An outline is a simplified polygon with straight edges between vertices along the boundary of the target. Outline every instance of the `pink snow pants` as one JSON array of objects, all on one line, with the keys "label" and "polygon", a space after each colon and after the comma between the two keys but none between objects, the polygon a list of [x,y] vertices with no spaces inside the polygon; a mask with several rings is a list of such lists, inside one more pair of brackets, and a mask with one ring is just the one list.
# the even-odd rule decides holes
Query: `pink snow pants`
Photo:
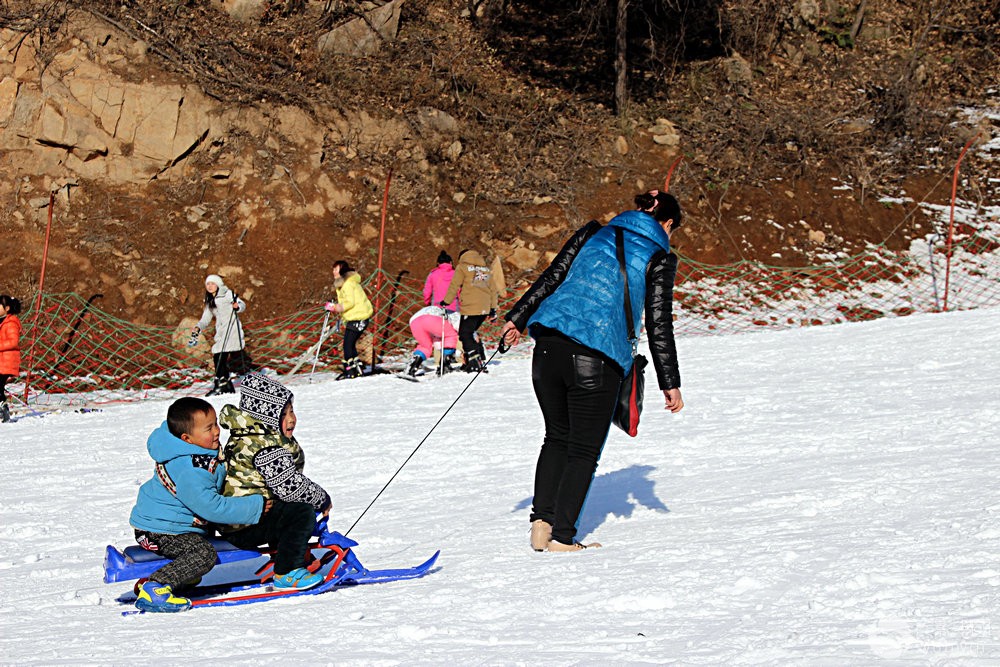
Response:
[{"label": "pink snow pants", "polygon": [[457,333],[448,320],[438,316],[427,314],[413,319],[410,324],[411,330],[418,343],[417,350],[424,354],[426,358],[432,358],[433,352],[433,343],[441,341],[442,333],[442,321],[443,323],[444,339],[443,348],[455,348],[457,343]]}]

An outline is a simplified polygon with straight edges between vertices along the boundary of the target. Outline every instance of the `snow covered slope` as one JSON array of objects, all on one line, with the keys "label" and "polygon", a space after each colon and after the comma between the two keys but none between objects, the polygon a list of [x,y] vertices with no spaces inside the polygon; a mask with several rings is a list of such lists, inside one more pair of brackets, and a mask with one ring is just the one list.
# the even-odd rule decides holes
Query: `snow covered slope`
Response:
[{"label": "snow covered slope", "polygon": [[[651,395],[637,439],[611,433],[581,524],[581,536],[607,546],[577,554],[537,554],[527,547],[532,475],[542,428],[525,355],[509,355],[474,384],[351,533],[368,567],[412,566],[441,548],[437,569],[421,580],[340,590],[325,595],[171,615],[122,616],[113,599],[129,586],[101,584],[103,546],[133,542],[127,518],[138,487],[152,472],[144,444],[148,432],[163,420],[168,401],[148,401],[88,414],[60,413],[0,426],[0,661],[11,664],[274,664],[666,664],[997,664],[1000,660],[1000,463],[1000,308],[778,332],[679,340],[686,410],[670,416]],[[385,376],[353,381],[293,385],[309,475],[330,490],[335,503],[331,524],[345,532],[470,380],[466,374],[415,384]]]}]

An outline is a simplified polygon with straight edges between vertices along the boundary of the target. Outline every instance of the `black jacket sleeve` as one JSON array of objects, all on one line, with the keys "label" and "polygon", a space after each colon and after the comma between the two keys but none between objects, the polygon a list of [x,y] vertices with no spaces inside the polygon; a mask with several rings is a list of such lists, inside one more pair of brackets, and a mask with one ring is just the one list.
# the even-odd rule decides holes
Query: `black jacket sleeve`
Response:
[{"label": "black jacket sleeve", "polygon": [[578,230],[574,234],[566,243],[549,266],[523,295],[507,314],[504,319],[513,323],[519,331],[523,331],[528,321],[544,299],[551,295],[566,277],[574,259],[585,243],[603,226],[596,221],[591,221]]},{"label": "black jacket sleeve", "polygon": [[660,251],[652,257],[647,267],[646,276],[645,324],[649,347],[660,390],[680,388],[681,384],[673,328],[672,300],[674,283],[678,261],[676,254]]}]

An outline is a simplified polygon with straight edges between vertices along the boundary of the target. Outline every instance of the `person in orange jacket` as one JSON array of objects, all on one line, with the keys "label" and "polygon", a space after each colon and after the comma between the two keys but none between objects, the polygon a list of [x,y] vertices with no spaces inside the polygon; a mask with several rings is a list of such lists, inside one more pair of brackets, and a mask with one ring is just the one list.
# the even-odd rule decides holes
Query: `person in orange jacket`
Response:
[{"label": "person in orange jacket", "polygon": [[18,375],[20,363],[19,340],[22,331],[22,327],[18,315],[21,311],[21,305],[19,300],[4,293],[0,298],[0,422],[10,422],[10,409],[7,402],[6,387],[7,382]]}]

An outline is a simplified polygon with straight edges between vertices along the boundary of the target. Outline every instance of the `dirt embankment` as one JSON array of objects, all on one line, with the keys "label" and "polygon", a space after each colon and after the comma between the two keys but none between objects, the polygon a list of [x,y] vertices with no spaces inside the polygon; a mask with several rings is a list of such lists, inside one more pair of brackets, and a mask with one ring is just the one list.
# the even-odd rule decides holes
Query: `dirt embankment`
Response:
[{"label": "dirt embankment", "polygon": [[[573,228],[591,218],[604,220],[628,205],[636,191],[661,186],[669,167],[681,158],[670,185],[686,211],[685,228],[674,238],[679,252],[696,261],[717,264],[749,259],[796,267],[855,253],[873,242],[901,249],[933,229],[906,196],[918,201],[947,201],[952,167],[965,140],[995,135],[998,121],[976,110],[998,102],[985,82],[998,67],[978,29],[998,3],[928,3],[907,19],[903,2],[868,8],[850,47],[842,42],[859,13],[802,1],[758,34],[739,24],[741,2],[727,4],[728,36],[705,36],[702,54],[688,43],[685,60],[635,62],[632,105],[626,114],[613,114],[612,77],[599,39],[590,50],[581,46],[582,13],[560,18],[553,3],[491,3],[505,10],[470,18],[465,1],[413,0],[403,3],[397,31],[374,55],[332,57],[315,49],[318,37],[352,16],[323,14],[324,2],[238,21],[213,3],[102,2],[95,0],[5,8],[0,26],[0,225],[7,252],[0,254],[4,291],[28,297],[37,289],[51,192],[55,192],[45,290],[104,295],[97,306],[131,321],[170,325],[200,309],[203,275],[220,272],[252,304],[247,318],[268,318],[318,303],[329,295],[331,260],[345,257],[367,274],[378,264],[383,195],[390,178],[383,253],[385,270],[423,277],[439,251],[475,247],[501,259],[510,287],[534,277]],[[996,199],[985,166],[972,157],[963,168],[963,195],[976,202]],[[967,22],[962,34],[948,27],[959,18]],[[766,3],[758,12],[779,12],[775,3]]]}]

